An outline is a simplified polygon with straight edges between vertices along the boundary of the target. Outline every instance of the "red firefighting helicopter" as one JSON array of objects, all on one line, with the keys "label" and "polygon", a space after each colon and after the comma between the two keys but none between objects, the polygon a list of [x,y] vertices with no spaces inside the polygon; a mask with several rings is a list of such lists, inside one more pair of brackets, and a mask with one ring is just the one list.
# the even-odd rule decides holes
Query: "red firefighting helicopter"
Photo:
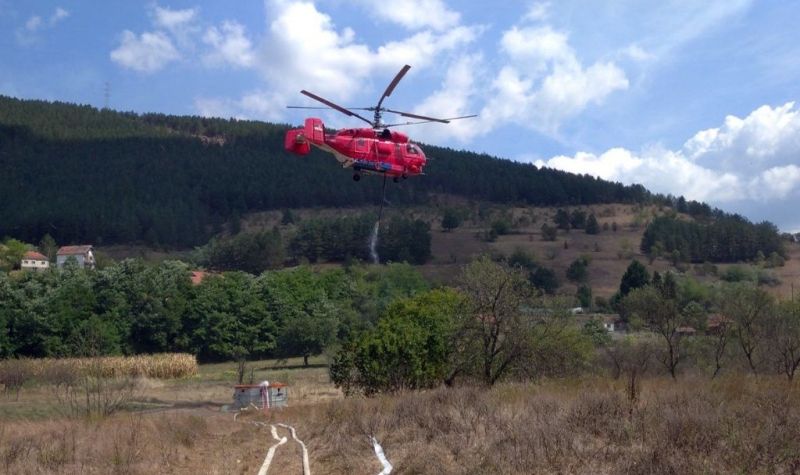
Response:
[{"label": "red firefighting helicopter", "polygon": [[[351,117],[355,117],[369,124],[370,128],[358,128],[344,129],[331,133],[325,133],[324,124],[320,118],[306,118],[304,127],[289,130],[285,136],[285,149],[299,155],[308,155],[312,146],[333,154],[344,168],[352,167],[354,171],[353,180],[359,181],[362,174],[377,174],[392,178],[396,183],[401,178],[422,174],[427,160],[425,154],[419,146],[409,141],[408,135],[388,129],[392,127],[436,122],[446,124],[453,120],[476,117],[472,115],[442,119],[389,109],[382,106],[384,100],[391,95],[397,85],[411,67],[406,64],[391,81],[375,107],[344,108],[324,98],[305,90],[299,92],[327,106],[321,107],[287,106],[296,109],[333,109]],[[412,122],[386,124],[381,121],[384,111],[417,120]],[[372,121],[352,111],[355,110],[373,111],[374,115]]]}]

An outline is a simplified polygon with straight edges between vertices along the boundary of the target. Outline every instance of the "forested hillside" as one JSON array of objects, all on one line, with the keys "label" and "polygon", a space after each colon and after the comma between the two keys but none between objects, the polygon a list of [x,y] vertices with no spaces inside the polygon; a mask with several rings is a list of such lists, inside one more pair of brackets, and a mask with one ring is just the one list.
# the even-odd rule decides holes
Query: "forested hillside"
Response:
[{"label": "forested hillside", "polygon": [[[36,243],[47,232],[59,242],[90,242],[97,244],[142,242],[151,245],[186,247],[204,243],[229,220],[248,212],[270,209],[322,206],[335,207],[378,202],[380,190],[379,178],[352,183],[349,172],[340,169],[329,156],[315,152],[303,159],[283,152],[282,143],[286,125],[247,121],[126,113],[68,104],[21,100],[0,96],[0,234]],[[393,204],[419,204],[427,202],[431,193],[450,193],[476,200],[537,205],[579,205],[614,202],[641,202],[652,197],[643,187],[625,185],[472,153],[428,146],[425,151],[431,159],[424,176],[392,187],[389,193]]]}]

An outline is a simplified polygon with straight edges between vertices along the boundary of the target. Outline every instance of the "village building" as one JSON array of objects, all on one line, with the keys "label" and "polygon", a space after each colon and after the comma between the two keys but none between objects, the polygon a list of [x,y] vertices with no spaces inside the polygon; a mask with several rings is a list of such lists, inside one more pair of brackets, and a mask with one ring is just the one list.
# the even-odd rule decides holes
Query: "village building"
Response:
[{"label": "village building", "polygon": [[57,253],[57,259],[56,263],[59,268],[63,268],[68,259],[73,258],[75,259],[79,267],[83,268],[94,269],[95,267],[95,259],[92,245],[80,245],[78,246],[64,246],[59,249]]},{"label": "village building", "polygon": [[193,285],[197,285],[201,284],[204,280],[212,274],[208,272],[199,270],[191,271],[190,279]]},{"label": "village building", "polygon": [[626,328],[625,322],[622,318],[617,315],[607,315],[602,317],[601,321],[604,327],[607,331],[611,333],[618,332],[624,332]]},{"label": "village building", "polygon": [[732,319],[726,316],[719,314],[713,314],[708,316],[707,320],[706,329],[706,334],[713,335],[718,335],[726,331],[731,328],[734,323]]},{"label": "village building", "polygon": [[24,254],[20,265],[22,270],[43,271],[49,268],[50,264],[49,259],[41,253],[34,251],[29,251]]}]

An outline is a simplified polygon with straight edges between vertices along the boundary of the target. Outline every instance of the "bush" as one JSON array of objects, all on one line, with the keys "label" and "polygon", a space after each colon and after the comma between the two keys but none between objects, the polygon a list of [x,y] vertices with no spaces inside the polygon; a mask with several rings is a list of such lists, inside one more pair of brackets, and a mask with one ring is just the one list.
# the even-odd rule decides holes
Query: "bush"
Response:
[{"label": "bush", "polygon": [[732,265],[723,272],[720,277],[723,280],[727,282],[750,282],[755,280],[753,273],[749,268],[739,265]]},{"label": "bush", "polygon": [[33,376],[33,369],[29,361],[25,359],[15,359],[13,360],[7,360],[0,362],[0,383],[6,393],[14,392],[18,400],[19,393],[23,385],[29,381]]},{"label": "bush", "polygon": [[511,231],[511,225],[508,220],[504,219],[499,219],[494,221],[493,221],[491,225],[491,229],[495,234],[499,236],[509,234]]}]

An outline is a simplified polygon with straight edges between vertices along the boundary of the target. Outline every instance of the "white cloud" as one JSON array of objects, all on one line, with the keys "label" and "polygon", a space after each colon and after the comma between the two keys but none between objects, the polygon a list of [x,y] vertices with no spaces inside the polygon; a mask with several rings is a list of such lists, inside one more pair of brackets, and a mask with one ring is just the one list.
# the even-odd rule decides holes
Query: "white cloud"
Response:
[{"label": "white cloud", "polygon": [[761,216],[777,216],[783,213],[793,213],[796,206],[790,205],[800,199],[800,166],[796,165],[800,146],[800,113],[791,102],[779,107],[761,106],[744,118],[728,116],[721,127],[699,131],[680,150],[674,151],[656,147],[636,153],[622,148],[611,149],[599,155],[583,152],[570,156],[559,156],[535,162],[539,166],[546,166],[576,173],[586,173],[606,179],[630,183],[640,183],[653,191],[687,196],[687,198],[715,203],[746,203]]},{"label": "white cloud", "polygon": [[39,30],[43,24],[42,20],[40,16],[32,16],[26,21],[25,28],[31,32]]},{"label": "white cloud", "polygon": [[437,31],[442,31],[460,24],[460,14],[448,8],[442,0],[394,0],[388,3],[383,0],[358,0],[358,2],[368,8],[373,15],[380,19],[398,24],[410,30],[431,29]]},{"label": "white cloud", "polygon": [[[569,34],[554,29],[548,25],[531,26],[523,24],[513,26],[503,32],[498,48],[502,54],[494,64],[473,65],[473,69],[486,69],[497,68],[496,72],[486,74],[485,86],[474,95],[487,98],[479,112],[479,118],[471,124],[470,129],[473,134],[485,134],[510,123],[519,125],[557,138],[562,124],[580,114],[589,106],[602,104],[609,95],[616,91],[628,89],[629,83],[625,72],[614,63],[598,61],[588,65],[583,64],[569,42]],[[451,137],[466,141],[474,135],[464,134],[460,127],[448,127]]]},{"label": "white cloud", "polygon": [[551,5],[549,1],[544,2],[535,2],[532,4],[523,18],[525,20],[534,21],[542,21],[548,18]]},{"label": "white cloud", "polygon": [[[306,89],[336,102],[348,101],[357,96],[368,105],[377,98],[385,84],[378,84],[373,92],[375,97],[364,97],[365,90],[375,77],[384,78],[387,83],[404,64],[412,64],[412,75],[439,62],[443,54],[455,51],[474,41],[482,30],[476,27],[456,26],[441,32],[429,30],[417,32],[407,37],[387,42],[374,48],[358,40],[353,29],[336,25],[329,15],[321,11],[310,1],[267,0],[268,31],[253,48],[243,31],[213,29],[206,32],[205,41],[214,48],[207,58],[210,64],[219,64],[225,57],[225,62],[258,70],[265,81],[265,87],[250,92],[237,99],[198,99],[196,105],[208,112],[216,105],[222,110],[240,115],[274,119],[285,118],[285,104],[305,101],[298,93],[299,89]],[[228,53],[222,54],[226,39],[230,39]]]},{"label": "white cloud", "polygon": [[[476,75],[480,74],[479,69],[483,58],[479,55],[466,55],[459,58],[447,67],[447,73],[439,89],[414,108],[414,113],[440,118],[448,118],[459,117],[471,114],[470,110],[476,90]],[[467,119],[452,122],[448,125],[434,124],[418,126],[414,131],[417,139],[422,141],[433,142],[449,137],[454,137],[463,141],[468,139],[473,133],[474,119]]]},{"label": "white cloud", "polygon": [[49,26],[53,26],[70,16],[70,13],[66,10],[58,6],[51,16],[49,20]]},{"label": "white cloud", "polygon": [[684,148],[688,157],[694,160],[701,160],[729,170],[744,169],[751,172],[763,169],[765,165],[795,162],[800,151],[800,111],[796,110],[794,101],[774,108],[767,105],[761,106],[743,119],[731,115],[726,117],[724,123],[721,127],[704,130],[699,132],[685,143]]},{"label": "white cloud", "polygon": [[649,61],[655,59],[655,56],[651,53],[645,50],[644,48],[637,44],[631,44],[622,51],[623,55],[637,62],[644,62]]},{"label": "white cloud", "polygon": [[153,73],[182,58],[181,50],[190,51],[194,48],[193,36],[200,30],[197,24],[198,9],[194,8],[178,10],[174,10],[154,4],[149,7],[152,25],[156,30],[143,32],[139,36],[128,30],[123,31],[120,36],[120,45],[110,52],[111,59],[122,67],[145,73]]},{"label": "white cloud", "polygon": [[145,32],[137,37],[133,32],[126,30],[122,33],[120,46],[113,50],[110,55],[111,59],[121,66],[141,72],[150,73],[160,70],[169,63],[180,59],[180,55],[170,39],[163,32]]},{"label": "white cloud", "polygon": [[197,9],[172,10],[168,8],[164,8],[156,5],[153,9],[153,16],[155,25],[170,31],[179,30],[185,27],[195,21],[197,14]]},{"label": "white cloud", "polygon": [[154,4],[151,8],[150,16],[154,27],[159,31],[169,33],[172,38],[184,49],[191,50],[194,46],[194,36],[202,30],[198,25],[198,8],[174,10]]},{"label": "white cloud", "polygon": [[24,25],[16,30],[15,34],[17,42],[24,46],[34,44],[40,41],[42,32],[52,28],[71,15],[68,11],[60,7],[56,8],[46,21],[39,15],[33,15],[26,21]]},{"label": "white cloud", "polygon": [[204,61],[207,65],[214,66],[219,66],[225,64],[230,64],[237,67],[248,67],[253,65],[255,61],[255,55],[251,41],[247,36],[244,27],[237,22],[229,21],[225,21],[220,28],[214,27],[209,27],[203,37],[203,41],[213,49],[205,55]]}]

